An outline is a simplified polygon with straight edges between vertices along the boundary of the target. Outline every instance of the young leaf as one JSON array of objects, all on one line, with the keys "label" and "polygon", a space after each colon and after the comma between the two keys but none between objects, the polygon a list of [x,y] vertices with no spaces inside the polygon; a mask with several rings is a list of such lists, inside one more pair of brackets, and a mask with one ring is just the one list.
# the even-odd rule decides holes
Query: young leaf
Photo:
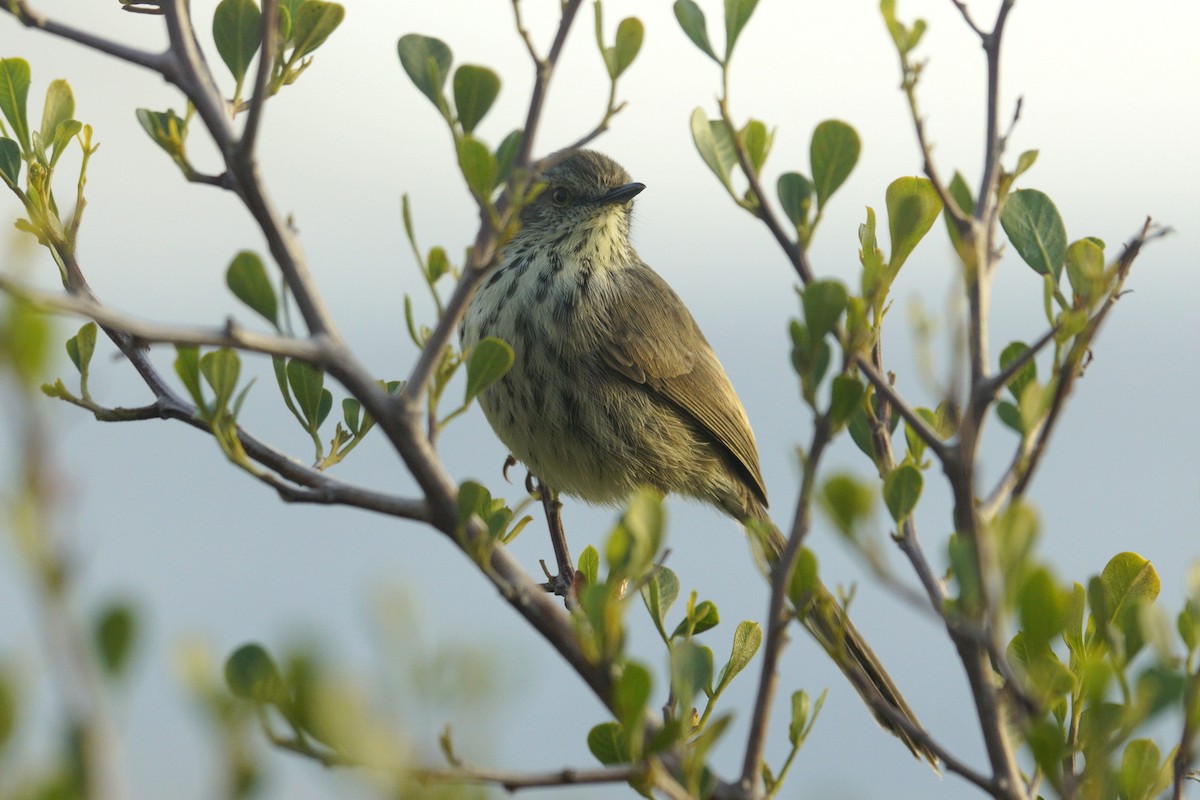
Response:
[{"label": "young leaf", "polygon": [[919,470],[910,464],[904,464],[892,470],[884,479],[883,492],[885,502],[893,519],[898,523],[904,520],[914,509],[920,496],[923,484],[923,478]]},{"label": "young leaf", "polygon": [[124,604],[113,604],[106,608],[96,620],[93,633],[96,651],[100,657],[99,661],[105,672],[110,676],[116,676],[120,674],[128,662],[136,636],[136,618],[131,607]]},{"label": "young leaf", "polygon": [[31,75],[30,66],[26,60],[18,58],[0,59],[0,110],[11,125],[23,152],[29,152],[31,145],[30,134],[26,110],[27,98]]},{"label": "young leaf", "polygon": [[855,129],[847,123],[837,120],[826,120],[819,124],[814,131],[810,146],[810,158],[818,207],[822,209],[834,192],[844,183],[856,164],[861,150],[861,142]]},{"label": "young leaf", "polygon": [[286,365],[286,376],[297,405],[306,423],[308,430],[313,431],[318,428],[323,418],[321,413],[323,402],[323,372],[298,359],[290,359]]},{"label": "young leaf", "polygon": [[499,166],[495,157],[483,143],[471,136],[462,136],[458,143],[458,156],[460,168],[469,187],[476,196],[482,200],[488,200],[497,184],[499,173]]},{"label": "young leaf", "polygon": [[888,267],[894,276],[919,242],[928,231],[942,209],[942,203],[930,180],[913,177],[903,177],[894,181],[888,186],[885,196],[888,213],[892,253]]},{"label": "young leaf", "polygon": [[812,182],[801,174],[794,172],[790,172],[780,175],[777,184],[777,193],[782,207],[785,213],[794,226],[799,230],[807,224],[814,188]]},{"label": "young leaf", "polygon": [[694,611],[689,618],[683,619],[670,636],[672,639],[686,633],[690,630],[693,636],[713,628],[719,623],[719,613],[716,605],[708,601],[703,601],[696,606]]},{"label": "young leaf", "polygon": [[754,10],[758,0],[725,0],[724,6],[725,10],[726,40],[725,61],[728,61],[732,54],[736,42]]},{"label": "young leaf", "polygon": [[746,150],[752,167],[756,174],[760,172],[770,151],[773,140],[773,132],[768,129],[764,123],[759,120],[751,118],[739,133],[739,139]]},{"label": "young leaf", "polygon": [[465,133],[470,134],[490,109],[499,92],[501,83],[496,73],[485,67],[470,65],[462,65],[455,72],[453,82],[454,99],[459,121]]},{"label": "young leaf", "polygon": [[596,585],[598,582],[599,564],[600,559],[598,551],[594,546],[588,545],[582,552],[578,560],[577,570],[584,576],[585,585]]},{"label": "young leaf", "polygon": [[361,408],[359,401],[353,398],[345,398],[342,400],[343,418],[347,429],[352,434],[356,436],[360,434]]},{"label": "young leaf", "polygon": [[501,142],[496,151],[495,156],[498,167],[498,183],[503,183],[508,181],[511,175],[513,165],[523,134],[522,130],[518,129],[509,133]]},{"label": "young leaf", "polygon": [[803,291],[802,301],[808,330],[813,339],[820,339],[833,331],[846,307],[847,299],[847,292],[840,282],[834,279],[825,279],[811,282]]},{"label": "young leaf", "polygon": [[256,3],[251,0],[221,0],[214,13],[212,27],[213,36],[219,54],[240,87],[252,59],[259,48],[262,36],[262,15]]},{"label": "young leaf", "polygon": [[757,622],[747,620],[740,623],[735,630],[734,638],[730,658],[721,671],[715,692],[719,694],[749,663],[761,646],[763,635],[761,627]]},{"label": "young leaf", "polygon": [[1109,620],[1120,628],[1126,637],[1126,658],[1132,658],[1140,648],[1142,641],[1137,612],[1139,606],[1153,603],[1158,597],[1161,587],[1161,581],[1151,563],[1139,555],[1131,552],[1124,552],[1113,557],[1104,568],[1100,576],[1100,583],[1103,589],[1105,606],[1109,614]]},{"label": "young leaf", "polygon": [[240,360],[236,352],[227,347],[207,353],[199,359],[199,370],[215,393],[214,408],[218,410],[227,408],[237,383],[240,372]]},{"label": "young leaf", "polygon": [[588,732],[587,743],[589,750],[601,764],[608,766],[624,763],[628,763],[631,759],[628,737],[622,726],[616,722],[607,722],[595,726]]},{"label": "young leaf", "polygon": [[615,715],[625,728],[631,728],[639,723],[651,693],[652,679],[649,670],[640,664],[630,661],[625,664],[613,687],[613,700]]},{"label": "young leaf", "polygon": [[1091,306],[1099,297],[1104,288],[1105,280],[1104,249],[1089,239],[1081,239],[1071,244],[1067,249],[1065,255],[1065,264],[1069,282],[1075,297],[1087,306]]},{"label": "young leaf", "polygon": [[[960,260],[967,265],[974,265],[976,258],[974,250],[963,237],[949,210],[947,209],[942,213],[950,240]],[[958,209],[965,215],[969,217],[973,212],[973,203],[971,191],[961,173],[955,171],[948,190]]]},{"label": "young leaf", "polygon": [[200,382],[199,359],[199,349],[191,346],[176,346],[177,355],[174,363],[175,371],[188,390],[190,395],[197,406],[203,409],[205,405]]},{"label": "young leaf", "polygon": [[695,46],[720,65],[721,61],[715,54],[708,37],[704,13],[693,0],[676,0],[673,6],[674,13],[682,29]]},{"label": "young leaf", "polygon": [[672,645],[670,651],[670,666],[671,684],[676,700],[682,703],[685,708],[689,706],[696,694],[710,686],[713,675],[712,653],[708,648],[691,641],[680,641]]},{"label": "young leaf", "polygon": [[44,142],[57,142],[57,133],[59,125],[64,122],[71,120],[74,116],[75,105],[72,91],[68,83],[60,78],[51,82],[47,90],[41,126],[39,130]]},{"label": "young leaf", "polygon": [[256,254],[250,251],[241,251],[233,259],[227,269],[226,282],[233,294],[250,308],[265,318],[278,329],[278,306],[275,292],[267,276],[262,262]]},{"label": "young leaf", "polygon": [[[1008,382],[1007,387],[1014,398],[1019,400],[1024,389],[1029,383],[1036,381],[1036,363],[1034,359],[1029,359],[1027,363],[1019,370],[1013,376]],[[1029,350],[1028,346],[1024,342],[1015,341],[1008,344],[1000,354],[999,363],[1002,370],[1006,368],[1017,358]]]},{"label": "young leaf", "polygon": [[225,678],[230,691],[237,697],[254,701],[258,703],[279,703],[286,699],[287,691],[275,662],[263,647],[254,643],[240,646],[228,659],[225,666]]},{"label": "young leaf", "polygon": [[12,139],[0,137],[0,174],[9,186],[16,187],[19,181],[22,164],[20,146]]},{"label": "young leaf", "polygon": [[469,403],[482,391],[505,375],[512,366],[514,359],[514,350],[507,343],[494,337],[487,337],[479,342],[472,351],[467,362],[467,378],[465,402]]},{"label": "young leaf", "polygon": [[694,143],[701,157],[731,194],[733,190],[730,176],[733,166],[737,163],[736,152],[727,128],[722,120],[709,121],[703,110],[699,107],[694,110],[691,120],[691,127]]},{"label": "young leaf", "polygon": [[837,431],[845,424],[859,407],[865,392],[865,387],[861,380],[851,375],[838,375],[832,380],[830,402],[828,413],[832,424]]},{"label": "young leaf", "polygon": [[639,53],[644,40],[644,27],[641,21],[635,17],[624,18],[619,24],[616,33],[613,51],[616,73],[613,77],[618,77],[626,71]]},{"label": "young leaf", "polygon": [[852,536],[859,522],[870,516],[876,494],[873,489],[861,481],[847,474],[838,474],[830,477],[823,485],[818,498],[819,505],[830,517],[841,532],[847,536]]},{"label": "young leaf", "polygon": [[81,374],[86,374],[94,351],[97,335],[97,325],[93,322],[88,322],[81,327],[75,336],[66,341],[66,348],[70,358]]},{"label": "young leaf", "polygon": [[291,58],[294,60],[302,58],[320,47],[343,21],[345,10],[340,4],[323,0],[304,0],[292,16],[292,24],[289,40],[295,44]]},{"label": "young leaf", "polygon": [[665,566],[657,568],[645,583],[641,591],[643,600],[660,634],[664,640],[669,638],[666,633],[664,623],[667,613],[677,598],[680,586],[678,578],[674,572]]},{"label": "young leaf", "polygon": [[1039,274],[1052,276],[1054,283],[1058,284],[1067,248],[1065,225],[1055,205],[1047,195],[1035,189],[1024,189],[1013,192],[1007,199],[999,219],[1004,231],[1022,259]]},{"label": "young leaf", "polygon": [[444,105],[442,90],[452,62],[452,54],[450,48],[441,40],[416,34],[408,34],[400,38],[398,45],[398,53],[402,66],[415,86],[441,111]]}]

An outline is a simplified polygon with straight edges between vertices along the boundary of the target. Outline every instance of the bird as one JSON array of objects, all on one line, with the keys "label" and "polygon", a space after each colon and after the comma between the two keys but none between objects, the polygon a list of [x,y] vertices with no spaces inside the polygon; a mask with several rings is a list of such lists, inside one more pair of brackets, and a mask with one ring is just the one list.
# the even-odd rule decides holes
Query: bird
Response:
[{"label": "bird", "polygon": [[[549,156],[539,178],[541,190],[520,212],[520,228],[505,245],[498,264],[472,297],[459,328],[463,346],[468,352],[486,337],[497,337],[512,347],[514,358],[509,371],[477,396],[485,416],[503,445],[548,489],[593,504],[620,505],[642,486],[703,501],[743,524],[767,530],[765,553],[768,563],[777,563],[787,541],[770,520],[756,443],[747,414],[723,368],[690,312],[664,279],[640,258],[630,239],[633,199],[645,188],[611,157],[582,147]],[[863,697],[878,722],[936,768],[936,757],[914,732],[924,730],[885,669],[831,592],[819,583],[797,616]],[[891,717],[906,719],[908,729]]]}]

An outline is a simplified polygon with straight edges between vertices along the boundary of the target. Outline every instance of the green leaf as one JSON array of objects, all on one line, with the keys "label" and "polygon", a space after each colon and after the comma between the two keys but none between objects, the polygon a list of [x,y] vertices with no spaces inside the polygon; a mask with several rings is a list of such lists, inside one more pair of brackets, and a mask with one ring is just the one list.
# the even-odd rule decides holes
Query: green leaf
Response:
[{"label": "green leaf", "polygon": [[680,585],[678,578],[674,572],[665,566],[659,566],[646,581],[642,588],[641,593],[643,600],[660,634],[664,639],[668,639],[664,624],[666,615],[678,596]]},{"label": "green leaf", "polygon": [[757,4],[757,0],[725,0],[724,6],[725,12],[726,39],[725,60],[728,61],[731,56],[737,40],[752,14]]},{"label": "green leaf", "polygon": [[278,328],[278,305],[275,292],[268,278],[262,260],[252,251],[241,251],[232,260],[227,268],[226,281],[229,288],[235,296],[250,308]]},{"label": "green leaf", "polygon": [[1018,157],[1017,163],[1012,175],[1013,179],[1017,178],[1031,168],[1034,164],[1037,158],[1039,151],[1035,150],[1029,150],[1021,153]]},{"label": "green leaf", "polygon": [[614,45],[611,51],[611,61],[606,57],[610,72],[610,76],[614,80],[622,75],[632,63],[640,51],[644,38],[644,27],[640,20],[634,17],[622,19],[618,26]]},{"label": "green leaf", "polygon": [[1161,795],[1170,785],[1172,777],[1167,765],[1163,765],[1159,748],[1153,740],[1144,738],[1130,741],[1123,752],[1119,771],[1116,777],[1118,796],[1122,800],[1150,800]]},{"label": "green leaf", "polygon": [[290,41],[294,43],[294,49],[291,57],[293,60],[302,58],[320,47],[343,21],[345,13],[344,7],[340,4],[321,0],[305,0],[292,16],[292,25]]},{"label": "green leaf", "polygon": [[589,544],[582,552],[578,560],[577,570],[584,575],[585,585],[596,585],[598,582],[600,557],[596,548]]},{"label": "green leaf", "polygon": [[694,143],[701,157],[730,193],[732,194],[731,171],[737,162],[736,149],[727,127],[722,120],[708,120],[703,110],[699,107],[694,110],[691,119],[691,127]]},{"label": "green leaf", "polygon": [[851,417],[859,407],[866,390],[862,381],[856,377],[849,375],[838,375],[833,378],[831,388],[830,403],[828,412],[830,421],[835,431],[840,429]]},{"label": "green leaf", "polygon": [[822,279],[811,283],[803,289],[802,300],[808,332],[815,339],[820,339],[833,331],[846,307],[848,295],[843,285],[835,279]]},{"label": "green leaf", "polygon": [[[952,245],[963,264],[974,265],[976,260],[975,251],[963,237],[949,210],[945,208],[943,216]],[[972,215],[974,205],[971,190],[961,174],[956,170],[948,188],[949,193],[960,211],[968,218]]]},{"label": "green leaf", "polygon": [[1055,205],[1047,195],[1035,189],[1024,189],[1013,192],[1007,199],[1000,216],[1001,224],[1010,241],[1023,260],[1039,274],[1052,276],[1054,283],[1058,283],[1066,253],[1067,243],[1065,225]]},{"label": "green leaf", "polygon": [[807,225],[814,189],[812,182],[802,174],[794,172],[787,172],[780,176],[777,183],[777,193],[782,207],[785,213],[794,226],[799,230]]},{"label": "green leaf", "polygon": [[893,519],[898,523],[908,517],[916,506],[923,487],[923,478],[919,470],[910,464],[904,464],[892,470],[885,478],[883,486],[883,493],[886,504]]},{"label": "green leaf", "polygon": [[237,697],[264,704],[279,703],[286,699],[287,692],[275,662],[263,647],[255,643],[241,645],[228,659],[225,665],[225,678],[230,691]]},{"label": "green leaf", "polygon": [[93,633],[96,651],[99,656],[99,661],[106,674],[112,677],[120,675],[128,662],[136,636],[137,620],[130,605],[117,603],[107,606],[96,620]]},{"label": "green leaf", "polygon": [[9,741],[18,715],[18,694],[13,684],[11,670],[0,668],[0,752]]},{"label": "green leaf", "polygon": [[1141,647],[1143,641],[1138,618],[1138,608],[1143,605],[1152,604],[1157,598],[1161,589],[1161,582],[1151,563],[1139,555],[1131,552],[1124,552],[1113,557],[1104,568],[1100,576],[1100,583],[1104,591],[1105,607],[1109,614],[1109,621],[1119,627],[1125,636],[1126,658],[1131,659]]},{"label": "green leaf", "polygon": [[618,722],[607,722],[595,726],[588,732],[587,743],[589,750],[601,764],[608,766],[619,764],[628,763],[631,759],[628,737],[623,727]]},{"label": "green leaf", "polygon": [[759,120],[750,119],[739,133],[739,140],[747,152],[752,167],[755,174],[759,173],[764,165],[773,143],[773,132],[768,129],[764,123]]},{"label": "green leaf", "polygon": [[716,55],[711,45],[707,34],[705,16],[699,6],[692,0],[676,0],[673,7],[676,18],[684,32],[693,43],[698,48],[720,65],[721,61]]},{"label": "green leaf", "polygon": [[791,717],[788,733],[789,742],[796,748],[801,744],[811,730],[823,706],[828,690],[822,692],[814,705],[811,705],[807,692],[800,690],[792,694],[791,701]]},{"label": "green leaf", "polygon": [[452,63],[452,54],[450,49],[445,43],[438,39],[417,34],[407,34],[398,41],[398,53],[403,68],[416,87],[441,111],[444,107],[442,89]]},{"label": "green leaf", "polygon": [[497,148],[495,155],[498,167],[498,184],[507,182],[511,175],[512,169],[524,132],[518,128],[507,135]]},{"label": "green leaf", "polygon": [[23,161],[21,155],[20,146],[12,139],[0,137],[0,172],[6,183],[12,187],[17,187],[19,180]]},{"label": "green leaf", "polygon": [[708,630],[719,624],[719,614],[716,605],[708,601],[703,601],[696,606],[691,619],[683,619],[669,637],[673,639],[691,630],[692,636]]},{"label": "green leaf", "polygon": [[1049,571],[1043,567],[1037,567],[1028,576],[1018,594],[1018,606],[1022,628],[1028,638],[1033,642],[1048,643],[1065,629],[1069,618],[1070,608],[1070,598],[1056,583]]},{"label": "green leaf", "polygon": [[237,383],[240,372],[240,360],[236,352],[227,347],[207,353],[199,359],[199,370],[214,391],[214,410],[226,409]]},{"label": "green leaf", "polygon": [[820,587],[818,572],[819,565],[814,553],[806,547],[801,547],[788,589],[788,598],[796,608],[798,613],[803,613],[804,609],[816,595]]},{"label": "green leaf", "polygon": [[51,153],[51,165],[56,164],[58,159],[69,143],[83,128],[83,124],[77,120],[71,119],[60,122],[55,130]]},{"label": "green leaf", "polygon": [[199,366],[199,349],[191,346],[176,346],[177,355],[174,363],[175,371],[187,389],[195,404],[202,409],[205,405],[201,388]]},{"label": "green leaf", "polygon": [[1098,300],[1105,287],[1105,270],[1103,248],[1089,239],[1081,239],[1071,244],[1067,249],[1065,255],[1065,264],[1069,282],[1075,297],[1086,306],[1090,306]]},{"label": "green leaf", "polygon": [[218,53],[240,87],[251,61],[258,50],[262,39],[262,14],[254,0],[221,0],[214,13],[212,27],[213,36]]},{"label": "green leaf", "polygon": [[453,80],[453,89],[455,105],[460,123],[465,133],[470,134],[490,109],[499,93],[501,82],[496,73],[486,67],[471,65],[462,65],[455,72]]},{"label": "green leaf", "polygon": [[859,259],[863,266],[862,283],[862,295],[871,304],[878,304],[881,299],[878,295],[885,295],[890,282],[887,278],[882,253],[878,247],[876,231],[876,216],[873,208],[867,207],[866,222],[858,227],[858,236],[860,244]]},{"label": "green leaf", "polygon": [[41,126],[39,130],[44,142],[57,142],[57,132],[60,124],[72,120],[75,110],[75,104],[72,91],[66,80],[56,79],[50,83],[47,90]]},{"label": "green leaf", "polygon": [[479,342],[471,352],[467,364],[467,378],[465,402],[469,403],[481,392],[506,374],[514,362],[514,351],[507,343],[494,337],[487,337]]},{"label": "green leaf", "polygon": [[307,429],[311,432],[318,428],[322,419],[323,391],[323,383],[324,373],[305,362],[297,359],[289,359],[286,365],[286,376],[297,406],[306,423]]},{"label": "green leaf", "polygon": [[29,152],[31,147],[30,133],[26,111],[28,90],[30,85],[31,71],[28,62],[19,58],[0,59],[0,110],[11,125],[23,152]]},{"label": "green leaf", "polygon": [[942,209],[942,203],[930,181],[924,178],[903,177],[894,181],[888,186],[885,196],[889,219],[889,230],[892,250],[888,270],[894,275],[928,231]]},{"label": "green leaf", "polygon": [[347,429],[352,434],[356,436],[360,435],[360,426],[362,419],[360,402],[356,399],[347,397],[342,400],[343,418]]},{"label": "green leaf", "polygon": [[1019,434],[1023,433],[1021,425],[1020,413],[1016,405],[1008,401],[1001,401],[997,402],[996,409],[997,416],[1004,425]]},{"label": "green leaf", "polygon": [[730,657],[720,673],[715,694],[719,694],[749,663],[757,652],[762,643],[763,635],[761,627],[757,622],[747,620],[738,624],[735,630],[733,643]]},{"label": "green leaf", "polygon": [[496,158],[483,143],[471,136],[463,136],[458,143],[458,154],[460,169],[470,189],[480,200],[488,200],[497,184],[499,175],[499,166]]},{"label": "green leaf", "polygon": [[861,142],[855,129],[847,123],[837,120],[827,120],[820,123],[814,131],[810,146],[810,157],[818,209],[822,209],[833,194],[845,181],[857,163],[861,149]]},{"label": "green leaf", "polygon": [[[1007,386],[1014,399],[1019,399],[1025,387],[1036,380],[1037,373],[1035,359],[1029,359],[1026,364],[1019,369],[1008,382]],[[1006,369],[1011,363],[1029,350],[1028,346],[1022,342],[1015,341],[1007,345],[1001,353],[999,361],[1001,370]]]},{"label": "green leaf", "polygon": [[698,693],[711,685],[713,674],[712,650],[689,640],[684,640],[672,644],[670,651],[670,665],[671,685],[675,699],[687,708]]},{"label": "green leaf", "polygon": [[97,335],[97,326],[95,322],[88,322],[81,327],[76,335],[66,341],[66,351],[79,372],[83,375],[87,373],[94,351]]},{"label": "green leaf", "polygon": [[626,730],[639,724],[651,693],[652,679],[649,670],[640,664],[630,661],[625,664],[613,687],[613,702],[615,715]]},{"label": "green leaf", "polygon": [[874,505],[875,493],[870,486],[848,474],[840,474],[832,476],[825,481],[818,497],[819,505],[830,517],[843,535],[852,536],[859,522],[868,518]]},{"label": "green leaf", "polygon": [[430,285],[434,284],[439,278],[451,271],[451,266],[445,249],[439,246],[435,246],[429,249],[426,259],[427,270],[426,279]]}]

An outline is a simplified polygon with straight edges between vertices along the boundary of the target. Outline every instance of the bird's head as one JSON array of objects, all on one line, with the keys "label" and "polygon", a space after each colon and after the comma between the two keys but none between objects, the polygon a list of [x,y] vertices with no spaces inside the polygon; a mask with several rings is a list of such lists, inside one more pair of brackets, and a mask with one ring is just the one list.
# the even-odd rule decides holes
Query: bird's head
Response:
[{"label": "bird's head", "polygon": [[522,237],[537,241],[560,245],[584,238],[595,247],[616,246],[627,247],[630,216],[633,198],[644,188],[644,184],[631,181],[629,173],[609,157],[592,150],[578,149],[563,152],[552,157],[550,166],[545,169],[540,179],[545,186],[536,199],[521,211]]}]

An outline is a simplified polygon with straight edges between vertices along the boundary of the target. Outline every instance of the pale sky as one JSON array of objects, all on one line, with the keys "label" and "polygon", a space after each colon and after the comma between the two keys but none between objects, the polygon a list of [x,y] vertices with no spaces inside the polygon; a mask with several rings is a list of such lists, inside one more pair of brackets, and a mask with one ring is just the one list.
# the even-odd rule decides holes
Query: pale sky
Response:
[{"label": "pale sky", "polygon": [[[218,660],[247,639],[281,650],[297,642],[327,642],[330,663],[365,680],[385,710],[403,715],[411,737],[436,760],[436,734],[451,721],[467,759],[517,770],[592,765],[585,733],[607,716],[578,680],[435,531],[355,511],[291,507],[225,464],[215,444],[180,424],[100,425],[78,410],[52,406],[58,457],[68,484],[67,525],[80,558],[84,609],[116,593],[141,603],[146,633],[129,686],[115,698],[132,798],[205,798],[212,757],[205,726],[177,684],[171,659],[186,636],[205,639]],[[1156,564],[1170,614],[1181,605],[1184,574],[1200,554],[1194,400],[1197,390],[1197,217],[1200,49],[1194,45],[1200,10],[1182,2],[1066,1],[1016,4],[1007,33],[1002,91],[1006,119],[1019,95],[1025,102],[1008,157],[1035,147],[1041,156],[1021,185],[1045,190],[1058,204],[1071,239],[1099,235],[1112,257],[1149,214],[1177,232],[1143,252],[1031,492],[1043,520],[1041,551],[1063,579],[1085,581],[1119,550],[1136,550]],[[413,31],[445,39],[459,63],[489,64],[503,79],[502,95],[478,133],[493,144],[521,122],[532,75],[505,1],[360,2],[299,82],[270,103],[261,138],[264,172],[278,207],[294,214],[311,267],[346,336],[381,378],[405,375],[415,354],[403,330],[403,294],[425,299],[400,227],[400,194],[409,193],[421,246],[444,245],[456,262],[474,235],[475,217],[439,118],[399,68],[395,41]],[[756,432],[773,510],[786,518],[796,494],[795,448],[810,432],[787,361],[786,322],[797,313],[793,276],[764,228],[734,207],[693,149],[687,121],[696,105],[714,112],[719,72],[680,32],[667,1],[605,4],[606,36],[625,15],[638,14],[646,25],[646,45],[620,86],[628,106],[596,144],[648,186],[636,201],[635,243],[690,306],[740,393]],[[21,56],[33,65],[32,117],[51,78],[69,79],[81,118],[103,143],[92,164],[79,258],[98,295],[112,306],[157,320],[218,324],[229,314],[252,321],[224,287],[224,268],[237,250],[266,248],[233,195],[186,183],[135,122],[135,107],[183,109],[180,95],[155,75],[0,19],[0,56]],[[863,138],[863,160],[831,204],[811,253],[817,273],[856,281],[856,229],[869,205],[881,213],[886,184],[921,169],[893,51],[873,1],[805,3],[763,0],[739,42],[731,78],[733,113],[762,119],[776,129],[766,185],[784,170],[808,171],[808,136],[823,118],[848,120]],[[959,798],[973,791],[958,777],[937,778],[874,725],[846,682],[799,632],[784,657],[781,691],[831,689],[824,713],[793,769],[786,797]],[[963,674],[943,630],[881,590],[823,522],[810,538],[829,584],[858,585],[853,616],[933,734],[981,770],[985,764]],[[900,17],[924,16],[930,27],[918,55],[929,60],[919,94],[941,172],[979,181],[983,119],[982,49],[947,0],[900,2]],[[720,660],[740,619],[762,617],[767,599],[736,526],[707,508],[671,504],[670,563],[685,586],[718,603],[724,622],[706,638]],[[937,403],[914,358],[908,308],[916,300],[939,324],[929,350],[944,364],[957,308],[953,262],[939,223],[898,278],[884,347],[900,388],[915,404]],[[599,119],[608,87],[594,43],[591,5],[584,5],[552,88],[536,149],[541,155],[576,139]],[[426,702],[401,672],[413,653],[464,647],[491,652],[494,680],[507,699],[488,706]],[[1002,266],[994,298],[993,353],[1043,330],[1040,280],[1013,255]],[[0,654],[33,675],[43,668],[32,610],[9,550],[1,552]],[[499,474],[505,453],[474,410],[442,440],[444,458],[455,477],[480,479],[516,498]],[[44,12],[144,47],[163,44],[159,20],[119,13],[116,2],[41,1]],[[302,458],[312,451],[306,435],[285,418],[267,368],[250,396],[243,421],[257,433]],[[348,782],[281,754],[271,758],[272,797],[315,798],[342,792]],[[401,494],[414,491],[396,458],[375,440],[338,468],[344,477]],[[92,393],[108,405],[145,403],[149,395],[102,346],[93,368]],[[413,640],[398,663],[380,644],[378,609],[397,595],[408,598]],[[917,521],[939,569],[950,520],[935,468]],[[566,521],[575,551],[601,540],[614,512],[568,503]],[[52,286],[53,266],[3,233],[4,271]],[[640,608],[634,608],[633,653],[661,670],[663,657]],[[532,572],[551,552],[537,523],[516,542],[515,554]],[[747,714],[740,713],[715,760],[728,777],[740,763]],[[533,36],[547,47],[557,2],[525,0]],[[1016,442],[992,419],[984,473],[995,474]],[[729,690],[727,709],[749,709],[758,661]],[[828,465],[869,475],[869,464],[845,441]],[[780,712],[771,729],[767,758],[776,765],[785,752],[787,718]],[[619,796],[612,788],[553,792],[573,799]],[[720,3],[706,1],[711,37],[720,41]],[[210,163],[198,127],[191,138],[199,167]],[[995,3],[969,3],[980,24],[989,23]],[[195,18],[207,21],[215,3],[196,1]],[[908,580],[904,560],[895,552],[889,561]],[[15,217],[16,200],[5,199],[0,214]],[[56,374],[74,375],[64,356]]]}]

